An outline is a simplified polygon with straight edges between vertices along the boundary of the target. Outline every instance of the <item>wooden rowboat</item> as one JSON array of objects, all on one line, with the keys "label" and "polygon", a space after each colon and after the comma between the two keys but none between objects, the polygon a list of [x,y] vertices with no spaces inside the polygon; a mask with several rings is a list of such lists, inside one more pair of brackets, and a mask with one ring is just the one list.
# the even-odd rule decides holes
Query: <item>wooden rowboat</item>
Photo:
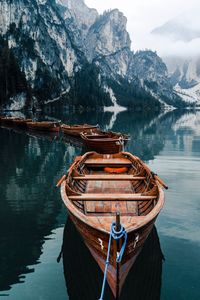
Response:
[{"label": "wooden rowboat", "polygon": [[61,126],[61,130],[64,134],[73,135],[71,136],[76,136],[80,137],[80,133],[84,131],[85,132],[91,132],[89,131],[94,130],[99,126],[97,125],[91,125],[87,124],[79,125],[70,125],[62,124]]},{"label": "wooden rowboat", "polygon": [[94,131],[89,133],[85,132],[81,132],[81,137],[85,143],[85,144],[89,150],[93,150],[98,152],[99,153],[109,154],[113,153],[117,153],[123,151],[123,148],[129,139],[128,135],[119,133],[111,132],[113,131],[107,132],[106,132],[98,130],[99,131],[94,132]]},{"label": "wooden rowboat", "polygon": [[1,117],[0,120],[1,124],[6,125],[13,125],[14,123],[14,121],[19,120],[21,119],[17,117]]},{"label": "wooden rowboat", "polygon": [[[77,158],[70,168],[67,177],[65,174],[58,183],[57,186],[61,185],[61,196],[68,211],[71,219],[82,236],[86,245],[103,272],[108,253],[109,247],[110,232],[117,213],[117,220],[114,227],[116,231],[123,226],[123,230],[127,233],[119,241],[111,240],[109,258],[110,264],[107,270],[107,281],[115,298],[118,298],[128,273],[140,252],[147,238],[153,227],[155,220],[164,204],[164,194],[161,186],[167,188],[158,176],[151,172],[149,168],[137,157],[125,152],[109,155],[98,154],[94,152],[89,152],[81,157]],[[121,262],[117,263],[118,256],[124,243],[126,243]]]},{"label": "wooden rowboat", "polygon": [[33,122],[28,122],[27,125],[28,129],[33,130],[44,131],[55,132],[59,132],[60,130],[60,124],[59,122],[45,121],[37,121]]}]

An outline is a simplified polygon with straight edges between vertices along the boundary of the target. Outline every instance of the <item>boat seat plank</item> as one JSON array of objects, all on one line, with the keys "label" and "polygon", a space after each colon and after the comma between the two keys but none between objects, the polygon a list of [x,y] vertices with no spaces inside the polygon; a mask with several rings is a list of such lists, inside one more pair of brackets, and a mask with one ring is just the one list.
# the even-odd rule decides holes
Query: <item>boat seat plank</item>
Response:
[{"label": "boat seat plank", "polygon": [[99,158],[95,159],[88,159],[83,163],[86,165],[95,165],[99,166],[106,165],[104,166],[113,165],[131,165],[132,163],[131,161],[125,158],[118,158],[114,159],[110,158]]},{"label": "boat seat plank", "polygon": [[68,196],[71,201],[75,201],[79,200],[86,201],[139,201],[146,200],[144,201],[155,199],[158,197],[156,196],[149,196],[138,194],[132,194],[124,193],[116,194],[94,193],[96,194],[90,193],[87,193],[83,194],[75,196]]},{"label": "boat seat plank", "polygon": [[124,174],[120,175],[107,175],[101,174],[103,175],[90,175],[76,176],[72,178],[75,180],[107,180],[121,180],[119,181],[128,180],[143,180],[147,177],[141,176],[137,176]]}]

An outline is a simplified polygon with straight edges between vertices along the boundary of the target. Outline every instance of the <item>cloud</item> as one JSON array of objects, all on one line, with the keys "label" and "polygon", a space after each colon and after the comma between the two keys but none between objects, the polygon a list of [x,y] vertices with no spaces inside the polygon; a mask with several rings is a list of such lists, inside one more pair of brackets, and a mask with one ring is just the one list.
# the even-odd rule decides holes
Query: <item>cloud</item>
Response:
[{"label": "cloud", "polygon": [[150,34],[147,34],[145,38],[146,42],[143,47],[139,48],[141,49],[145,49],[147,45],[145,44],[150,45],[150,49],[157,52],[159,56],[163,57],[168,56],[174,56],[187,57],[200,56],[200,50],[199,52],[200,46],[200,38],[193,39],[192,41],[188,42],[183,41],[179,40],[180,41],[174,41],[169,38],[160,36],[161,35],[156,35],[154,36]]},{"label": "cloud", "polygon": [[200,30],[200,17],[199,19],[200,4],[199,0],[181,1],[183,0],[133,0],[108,0],[104,1],[98,0],[84,0],[89,7],[95,7],[101,14],[105,9],[117,8],[124,13],[128,20],[127,29],[130,35],[132,42],[132,50],[145,49],[149,49],[156,50],[159,55],[193,55],[197,55],[200,44],[199,38],[193,40],[189,42],[179,41],[173,42],[168,37],[164,38],[161,36],[153,36],[150,32],[155,28],[161,26],[170,20],[175,19],[182,19],[184,23],[188,25],[188,28]]}]

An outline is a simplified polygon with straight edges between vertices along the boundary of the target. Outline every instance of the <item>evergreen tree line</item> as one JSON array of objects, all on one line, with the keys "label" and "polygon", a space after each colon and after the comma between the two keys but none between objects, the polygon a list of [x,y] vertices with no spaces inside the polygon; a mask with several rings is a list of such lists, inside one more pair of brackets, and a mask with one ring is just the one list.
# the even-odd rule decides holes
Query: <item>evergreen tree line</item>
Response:
[{"label": "evergreen tree line", "polygon": [[12,52],[13,51],[9,49],[7,41],[6,41],[1,38],[0,39],[0,104],[1,106],[6,103],[6,100],[15,95],[22,92],[27,92],[28,90],[28,86],[26,81],[25,74],[21,71],[18,63],[15,57]]},{"label": "evergreen tree line", "polygon": [[117,81],[110,80],[108,83],[112,87],[113,91],[117,96],[118,103],[122,106],[124,106],[130,109],[130,110],[135,109],[161,109],[160,104],[158,100],[157,100],[147,92],[143,89],[142,89],[138,79],[136,77],[134,81],[130,82],[127,79],[121,78]]},{"label": "evergreen tree line", "polygon": [[102,85],[99,81],[99,68],[94,64],[92,64],[86,63],[79,72],[76,73],[74,81],[74,87],[72,91],[71,89],[71,97],[74,105],[80,105],[84,107],[85,107],[108,106],[113,104],[112,103],[108,94],[103,90]]}]

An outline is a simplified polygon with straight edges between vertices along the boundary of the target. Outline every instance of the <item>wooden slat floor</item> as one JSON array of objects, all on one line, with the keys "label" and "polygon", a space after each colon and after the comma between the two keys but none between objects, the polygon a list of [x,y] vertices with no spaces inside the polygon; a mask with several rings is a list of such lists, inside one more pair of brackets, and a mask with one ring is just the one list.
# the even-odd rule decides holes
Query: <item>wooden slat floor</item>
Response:
[{"label": "wooden slat floor", "polygon": [[[85,206],[87,214],[88,213],[103,213],[107,214],[110,213],[115,213],[119,210],[121,214],[129,214],[138,215],[138,206],[137,201],[85,201]],[[100,180],[96,181],[88,180],[86,190],[85,192],[94,194],[97,193],[113,194],[122,193],[133,193],[132,185],[130,181],[108,181],[102,181]]]}]

